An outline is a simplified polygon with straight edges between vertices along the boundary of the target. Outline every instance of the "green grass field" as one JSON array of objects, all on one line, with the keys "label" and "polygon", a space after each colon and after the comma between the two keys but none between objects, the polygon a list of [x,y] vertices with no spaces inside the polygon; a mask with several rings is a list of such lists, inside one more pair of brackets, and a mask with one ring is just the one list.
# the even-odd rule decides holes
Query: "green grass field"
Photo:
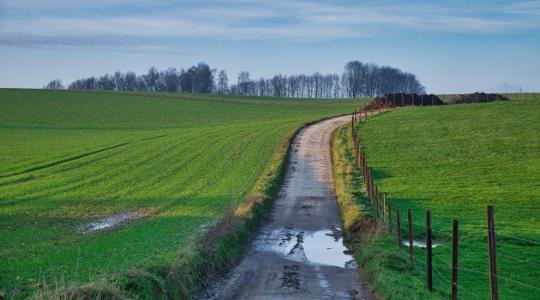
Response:
[{"label": "green grass field", "polygon": [[[442,244],[434,249],[434,281],[435,295],[447,298],[450,291],[450,243],[452,218],[460,221],[460,256],[459,291],[461,299],[487,299],[489,294],[486,231],[486,205],[492,204],[495,208],[500,299],[538,299],[540,290],[540,94],[525,100],[516,98],[509,102],[401,109],[371,118],[359,124],[358,128],[368,161],[380,190],[387,194],[391,207],[399,206],[402,213],[402,226],[406,229],[406,209],[411,208],[413,212],[414,231],[419,239],[424,239],[425,229],[425,209],[431,209],[435,242]],[[425,276],[425,250],[416,247],[416,267],[414,272],[417,277]],[[375,253],[394,253],[397,248],[393,237],[382,238]],[[385,278],[389,287],[409,284],[396,278]],[[407,247],[402,247],[398,257],[407,257]],[[392,276],[392,272],[387,272],[387,276]]]},{"label": "green grass field", "polygon": [[[0,229],[0,293],[6,296],[28,296],[45,281],[52,287],[59,282],[89,282],[107,274],[122,272],[136,265],[165,264],[174,259],[191,238],[243,201],[271,162],[280,143],[304,123],[324,117],[350,112],[358,102],[339,100],[293,100],[189,95],[27,90],[1,89],[0,94]],[[144,217],[115,229],[92,233],[81,233],[81,227],[102,217],[135,210],[142,212]]]}]

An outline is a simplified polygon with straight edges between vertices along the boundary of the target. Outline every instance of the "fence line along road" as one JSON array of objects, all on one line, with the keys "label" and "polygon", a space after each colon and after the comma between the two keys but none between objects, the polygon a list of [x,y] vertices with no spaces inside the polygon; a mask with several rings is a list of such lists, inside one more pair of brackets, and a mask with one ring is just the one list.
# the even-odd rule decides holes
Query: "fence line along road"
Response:
[{"label": "fence line along road", "polygon": [[[369,117],[381,114],[393,109],[379,107],[374,110],[369,110],[367,103],[360,111],[355,110],[352,115],[351,128],[351,134],[353,142],[356,167],[362,171],[363,183],[366,188],[366,196],[374,209],[377,217],[386,228],[388,233],[393,233],[392,209],[395,210],[395,229],[398,255],[402,250],[402,231],[399,206],[391,207],[387,200],[386,194],[376,185],[358,134],[356,130],[357,123],[365,120]],[[451,279],[449,285],[451,299],[457,299],[459,288],[477,296],[482,297],[477,293],[458,286],[459,271],[470,272],[487,276],[489,280],[490,300],[499,300],[499,291],[498,278],[520,286],[540,291],[540,287],[535,286],[497,274],[497,261],[496,236],[494,214],[494,206],[487,205],[487,232],[480,234],[487,237],[487,256],[489,269],[485,272],[459,266],[459,223],[457,219],[453,219],[451,230],[452,234],[451,247],[451,263],[445,262],[438,255],[434,256],[445,264],[451,271]],[[426,252],[426,287],[429,291],[433,291],[433,281],[434,277],[439,283],[445,283],[445,278],[439,269],[433,267],[433,248],[432,237],[433,231],[431,227],[432,219],[431,210],[427,209],[426,214]],[[425,238],[414,234],[412,221],[413,217],[412,210],[408,207],[407,212],[408,249],[409,253],[408,257],[410,270],[414,269],[415,261],[414,248],[414,237]],[[514,239],[534,245],[540,245],[540,242],[511,235],[499,235],[504,237]],[[415,105],[413,100],[410,104],[405,102],[402,96],[404,107]],[[471,235],[465,235],[460,238],[469,237]],[[516,260],[521,258],[512,257]],[[394,95],[394,105],[396,100]]]}]

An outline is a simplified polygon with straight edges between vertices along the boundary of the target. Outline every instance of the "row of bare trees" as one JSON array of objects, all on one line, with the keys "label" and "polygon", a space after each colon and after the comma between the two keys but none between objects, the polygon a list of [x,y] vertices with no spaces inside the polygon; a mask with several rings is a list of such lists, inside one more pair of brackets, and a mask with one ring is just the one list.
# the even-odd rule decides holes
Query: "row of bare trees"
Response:
[{"label": "row of bare trees", "polygon": [[[425,89],[416,78],[414,74],[403,72],[396,68],[362,63],[358,61],[353,61],[346,64],[343,75],[315,73],[310,75],[276,75],[269,79],[262,78],[255,80],[250,79],[249,72],[243,71],[239,74],[237,83],[229,86],[228,74],[223,70],[218,72],[205,63],[200,63],[187,69],[179,69],[171,68],[160,71],[153,67],[145,74],[138,75],[134,72],[117,72],[97,77],[92,77],[76,80],[69,85],[68,89],[87,90],[141,91],[158,92],[207,93],[258,96],[301,98],[354,98],[380,95],[386,93],[401,92],[423,94]],[[55,89],[63,88],[60,80],[55,79],[44,88]]]},{"label": "row of bare trees", "polygon": [[249,76],[249,72],[240,72],[238,83],[230,86],[229,94],[243,95],[279,97],[302,98],[342,98],[340,78],[337,74],[328,74],[324,75],[318,72],[311,75],[294,75],[288,76],[280,75],[276,75],[270,79],[261,78],[257,80],[251,80]]},{"label": "row of bare trees", "polygon": [[425,94],[425,89],[416,78],[414,74],[403,72],[399,69],[385,66],[379,66],[375,64],[364,64],[358,61],[353,61],[346,64],[343,75],[315,73],[311,75],[295,75],[289,76],[277,75],[269,79],[250,80],[248,72],[240,72],[237,85],[231,85],[230,94],[282,97],[303,98],[354,98],[381,95],[387,93],[394,93],[401,92],[408,93]]},{"label": "row of bare trees", "polygon": [[[103,90],[126,91],[172,92],[193,93],[209,93],[214,92],[215,88],[214,77],[215,70],[211,69],[207,64],[201,63],[186,70],[184,69],[179,70],[172,68],[160,71],[153,67],[145,74],[139,75],[132,71],[124,72],[117,71],[113,74],[108,74],[98,77],[91,77],[77,80],[71,83],[68,87],[69,89],[86,90]],[[46,87],[50,86],[51,82]]]}]

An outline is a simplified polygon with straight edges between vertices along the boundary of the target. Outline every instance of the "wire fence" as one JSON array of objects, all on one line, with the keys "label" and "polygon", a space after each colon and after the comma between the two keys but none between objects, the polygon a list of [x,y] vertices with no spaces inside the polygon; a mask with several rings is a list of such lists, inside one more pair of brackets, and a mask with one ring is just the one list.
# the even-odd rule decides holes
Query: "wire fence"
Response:
[{"label": "wire fence", "polygon": [[[395,234],[397,243],[394,253],[406,260],[414,274],[420,274],[425,277],[426,288],[431,291],[436,289],[450,295],[451,299],[458,299],[458,290],[461,299],[486,299],[500,299],[499,288],[504,292],[505,297],[519,299],[527,295],[540,300],[540,273],[536,271],[536,280],[532,274],[531,282],[523,282],[524,274],[502,273],[520,266],[525,270],[532,267],[537,270],[540,265],[540,241],[517,235],[525,232],[517,230],[515,235],[511,229],[506,227],[503,234],[495,232],[494,206],[487,206],[487,220],[467,220],[464,224],[466,233],[459,235],[459,221],[453,216],[442,213],[446,218],[453,217],[453,227],[446,231],[443,227],[433,228],[431,224],[431,211],[426,209],[426,223],[421,227],[413,219],[414,215],[410,208],[401,211],[399,206],[392,207],[387,196],[375,182],[373,174],[374,170],[370,168],[356,129],[356,123],[389,110],[385,108],[369,109],[366,104],[359,112],[355,111],[352,117],[351,134],[354,146],[355,163],[362,175],[362,181],[366,190],[366,196],[380,222],[386,227],[388,234]],[[531,252],[538,253],[530,257],[521,257],[503,247],[495,245],[497,240],[504,242],[512,240],[520,246],[531,247]],[[459,284],[459,274],[469,274],[467,282]],[[497,261],[503,268],[499,271]],[[439,242],[433,243],[433,237]],[[525,100],[528,95],[521,95]],[[451,242],[447,244],[441,240]],[[507,268],[510,264],[513,268]]]}]

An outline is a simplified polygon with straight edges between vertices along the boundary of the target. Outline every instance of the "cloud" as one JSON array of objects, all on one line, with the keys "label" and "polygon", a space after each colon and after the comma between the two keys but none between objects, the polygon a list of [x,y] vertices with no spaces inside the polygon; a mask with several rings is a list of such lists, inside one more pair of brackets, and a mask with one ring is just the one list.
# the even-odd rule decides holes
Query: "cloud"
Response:
[{"label": "cloud", "polygon": [[467,34],[488,34],[532,29],[537,30],[540,26],[538,18],[526,17],[516,18],[512,15],[540,10],[539,1],[527,1],[496,7],[496,12],[486,16],[481,6],[464,13],[461,8],[449,7],[439,7],[413,2],[405,7],[397,4],[365,4],[351,3],[292,1],[281,0],[267,1],[240,0],[232,1],[192,1],[174,2],[166,0],[155,1],[127,0],[66,1],[58,0],[38,0],[14,1],[4,3],[0,27],[0,44],[10,46],[64,45],[78,46],[101,45],[156,46],[160,43],[175,43],[187,38],[229,40],[317,41],[325,40],[368,37],[393,32],[447,32]]},{"label": "cloud", "polygon": [[[497,32],[535,28],[540,28],[540,22],[536,20],[532,22],[528,19],[517,19],[509,15],[510,10],[502,7],[497,13],[485,14],[489,9],[481,7],[464,11],[460,8],[452,7],[434,7],[429,5],[410,3],[406,6],[400,5],[360,5],[344,6],[323,4],[313,5],[307,2],[297,2],[291,5],[299,11],[301,17],[318,24],[350,26],[357,25],[374,25],[405,29],[416,31],[449,32],[471,34],[498,33]],[[529,4],[525,7],[533,6]]]},{"label": "cloud", "polygon": [[521,2],[517,2],[509,4],[504,7],[504,11],[510,14],[525,15],[539,16],[540,14],[540,1],[519,1]]}]

